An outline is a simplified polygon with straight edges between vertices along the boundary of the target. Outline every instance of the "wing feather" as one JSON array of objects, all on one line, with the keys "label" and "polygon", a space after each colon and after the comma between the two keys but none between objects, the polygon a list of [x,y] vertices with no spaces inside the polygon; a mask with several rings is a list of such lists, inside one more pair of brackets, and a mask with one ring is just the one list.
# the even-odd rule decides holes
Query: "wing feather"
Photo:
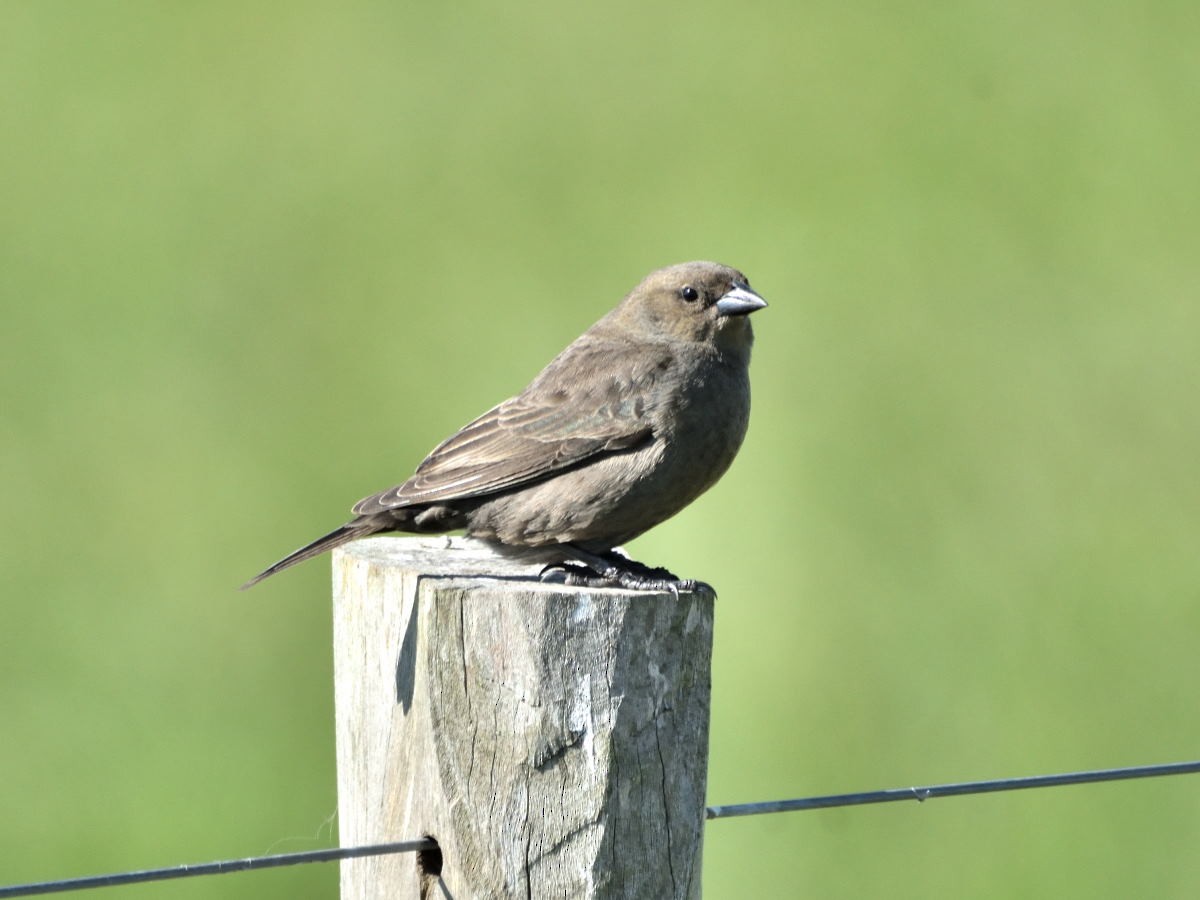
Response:
[{"label": "wing feather", "polygon": [[645,381],[667,368],[654,359],[632,362],[617,344],[576,344],[562,353],[525,391],[486,412],[435,448],[407,482],[364,499],[354,506],[354,514],[368,515],[389,509],[481,497],[532,483],[600,456],[634,448],[654,436],[645,401]]}]

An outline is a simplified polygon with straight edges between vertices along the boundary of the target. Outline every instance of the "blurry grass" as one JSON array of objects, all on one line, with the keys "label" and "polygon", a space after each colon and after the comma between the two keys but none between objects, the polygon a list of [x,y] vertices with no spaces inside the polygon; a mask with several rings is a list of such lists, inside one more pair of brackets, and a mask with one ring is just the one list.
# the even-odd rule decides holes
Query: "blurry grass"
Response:
[{"label": "blurry grass", "polygon": [[[0,632],[2,883],[312,846],[334,805],[326,570],[317,562],[242,596],[232,589],[254,570],[341,519],[356,498],[401,478],[445,434],[515,389],[652,267],[688,258],[718,258],[743,268],[773,305],[756,320],[755,410],[747,446],[728,478],[686,513],[636,542],[637,554],[719,586],[710,798],[719,803],[1196,757],[1195,706],[1200,426],[1196,411],[1200,207],[1197,12],[1161,0],[1140,6],[873,4],[646,6],[397,8],[384,4],[207,5],[8,3],[0,14],[0,292],[0,465],[6,625]],[[713,897],[1195,896],[1196,786],[1177,780],[713,823],[705,845],[705,891]],[[155,887],[155,897],[333,896],[336,871],[313,868]]]}]

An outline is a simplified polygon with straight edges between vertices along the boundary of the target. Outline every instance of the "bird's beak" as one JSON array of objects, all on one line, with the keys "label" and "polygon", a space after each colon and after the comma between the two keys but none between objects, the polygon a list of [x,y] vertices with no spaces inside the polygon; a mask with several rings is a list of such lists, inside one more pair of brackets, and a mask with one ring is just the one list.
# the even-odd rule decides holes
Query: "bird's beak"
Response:
[{"label": "bird's beak", "polygon": [[739,315],[745,315],[768,306],[767,302],[748,287],[736,285],[724,295],[715,303],[719,316]]}]

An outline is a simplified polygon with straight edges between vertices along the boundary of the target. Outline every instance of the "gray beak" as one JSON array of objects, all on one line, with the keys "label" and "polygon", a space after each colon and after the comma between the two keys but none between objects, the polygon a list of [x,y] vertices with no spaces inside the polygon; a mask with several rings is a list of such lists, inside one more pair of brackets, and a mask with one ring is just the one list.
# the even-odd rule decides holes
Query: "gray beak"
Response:
[{"label": "gray beak", "polygon": [[768,306],[766,301],[748,287],[736,285],[724,295],[715,303],[718,312],[720,316],[745,315]]}]

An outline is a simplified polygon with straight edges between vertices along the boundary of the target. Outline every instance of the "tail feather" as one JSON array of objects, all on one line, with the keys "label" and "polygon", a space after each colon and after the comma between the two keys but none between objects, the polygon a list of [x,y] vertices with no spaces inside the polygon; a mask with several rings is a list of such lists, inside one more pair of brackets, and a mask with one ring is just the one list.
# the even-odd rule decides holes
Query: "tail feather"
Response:
[{"label": "tail feather", "polygon": [[346,524],[300,548],[272,565],[242,585],[239,590],[246,590],[269,576],[348,542],[354,539],[372,534],[387,528],[376,522],[356,520]]}]

